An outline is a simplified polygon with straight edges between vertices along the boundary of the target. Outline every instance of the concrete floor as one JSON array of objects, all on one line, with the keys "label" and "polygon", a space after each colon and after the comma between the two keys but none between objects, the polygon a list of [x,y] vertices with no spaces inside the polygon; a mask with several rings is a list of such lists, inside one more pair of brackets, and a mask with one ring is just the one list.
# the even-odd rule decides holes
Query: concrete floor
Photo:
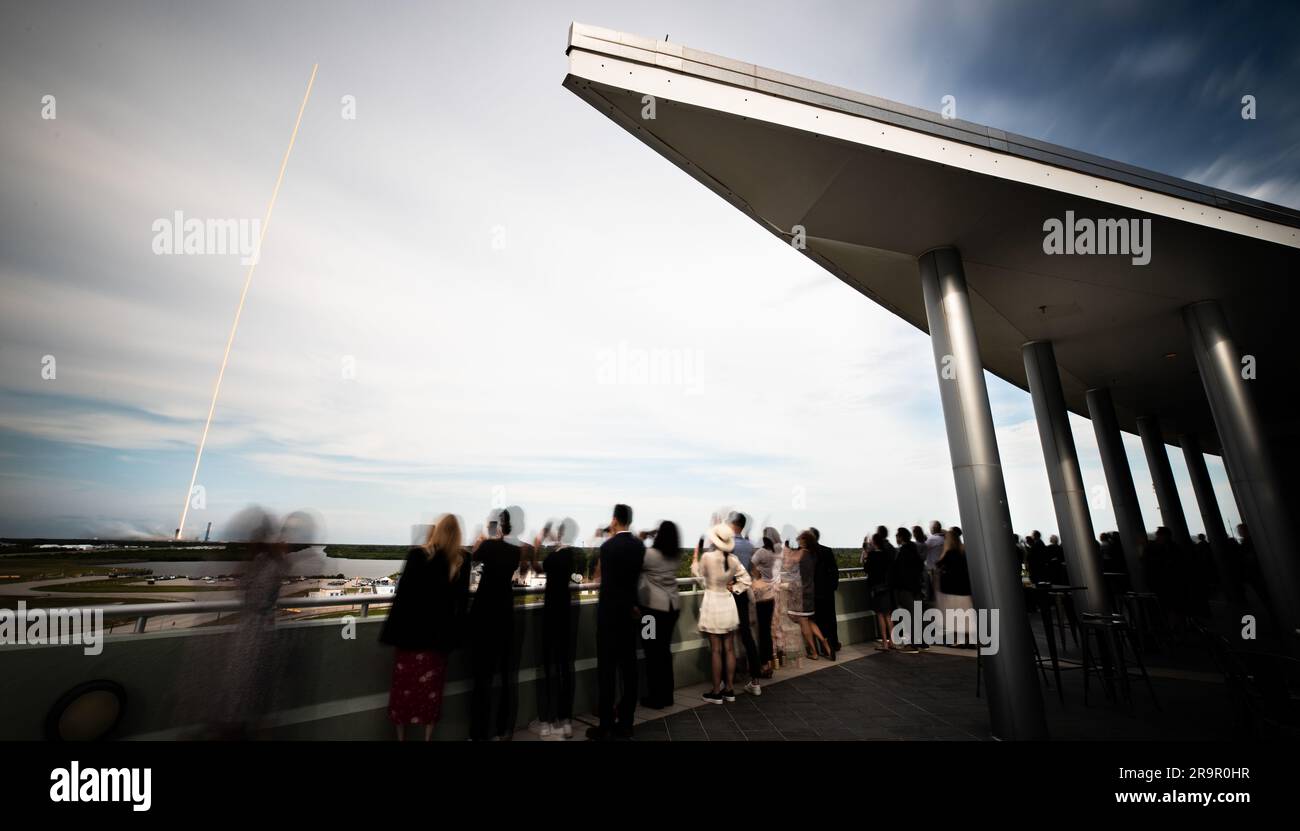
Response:
[{"label": "concrete floor", "polygon": [[[745,694],[737,681],[737,702],[721,705],[707,704],[699,696],[711,687],[702,684],[677,690],[675,707],[660,711],[637,708],[635,741],[967,740],[991,740],[986,698],[975,696],[976,658],[972,650],[934,648],[919,654],[877,651],[869,643],[844,648],[837,663],[804,661],[801,668],[791,667],[765,683],[761,697]],[[1205,667],[1195,647],[1185,647],[1148,667],[1159,710],[1141,681],[1134,682],[1132,711],[1123,702],[1108,702],[1094,679],[1088,705],[1084,706],[1082,672],[1062,669],[1064,705],[1053,686],[1044,689],[1050,738],[1057,740],[1231,740],[1226,693],[1221,677]],[[576,741],[596,719],[587,714],[573,723]],[[516,740],[537,740],[537,734],[524,730],[516,734]]]}]

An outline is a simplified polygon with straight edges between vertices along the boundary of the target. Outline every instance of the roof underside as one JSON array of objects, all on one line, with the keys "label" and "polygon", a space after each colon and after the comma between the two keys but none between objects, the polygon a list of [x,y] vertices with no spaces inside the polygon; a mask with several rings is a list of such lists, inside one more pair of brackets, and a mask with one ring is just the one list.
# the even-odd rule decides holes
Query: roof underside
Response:
[{"label": "roof underside", "polygon": [[[955,245],[962,253],[984,365],[991,372],[1027,390],[1021,345],[1036,338],[1053,341],[1069,409],[1086,417],[1085,390],[1110,386],[1123,426],[1132,432],[1136,415],[1159,415],[1168,438],[1196,431],[1211,451],[1219,446],[1179,312],[1184,305],[1209,298],[1221,301],[1243,352],[1289,361],[1282,350],[1290,282],[1300,271],[1300,213],[1158,174],[773,71],[671,44],[574,24],[565,86],[774,234],[788,237],[796,225],[807,230],[806,254],[845,282],[921,329],[928,332],[916,258],[934,246]],[[1150,219],[1150,263],[1136,266],[1129,255],[1047,255],[1043,249],[1045,220],[1066,218],[1068,210],[1078,219]],[[1278,371],[1272,384],[1261,371],[1256,391],[1269,431],[1294,435],[1296,420],[1279,396],[1285,371]],[[642,118],[646,95],[654,96],[654,119]]]}]

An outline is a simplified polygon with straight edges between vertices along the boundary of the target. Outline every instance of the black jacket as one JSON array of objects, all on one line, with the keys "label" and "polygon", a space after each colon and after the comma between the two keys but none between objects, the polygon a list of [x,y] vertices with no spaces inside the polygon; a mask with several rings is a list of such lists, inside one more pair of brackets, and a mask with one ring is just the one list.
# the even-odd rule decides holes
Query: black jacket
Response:
[{"label": "black jacket", "polygon": [[550,550],[543,561],[541,567],[546,579],[544,598],[546,610],[551,610],[557,607],[566,613],[572,601],[573,584],[570,577],[581,568],[577,560],[578,551],[571,546],[560,546]]},{"label": "black jacket", "polygon": [[939,581],[939,590],[945,594],[958,595],[971,595],[971,585],[968,567],[967,556],[964,550],[957,548],[949,551],[941,556],[938,566],[940,576]]},{"label": "black jacket", "polygon": [[446,556],[440,553],[429,558],[423,548],[415,547],[410,550],[399,579],[391,610],[382,627],[380,637],[381,643],[409,650],[431,650],[447,653],[460,646],[468,594],[470,565],[467,557],[463,559],[458,574],[454,580],[449,577],[449,564]]},{"label": "black jacket", "polygon": [[473,554],[473,562],[482,564],[482,571],[470,610],[470,617],[475,638],[488,633],[497,634],[504,630],[513,629],[514,600],[513,575],[520,565],[521,548],[499,537],[481,542]]},{"label": "black jacket", "polygon": [[899,591],[906,591],[915,594],[920,594],[924,564],[919,554],[915,542],[908,541],[897,550],[890,576],[890,588]]},{"label": "black jacket", "polygon": [[896,552],[892,546],[885,548],[874,548],[866,554],[864,561],[864,568],[869,588],[874,591],[891,588],[891,576],[894,566]]},{"label": "black jacket", "polygon": [[1047,582],[1052,582],[1051,566],[1046,545],[1040,542],[1030,542],[1027,555],[1026,564],[1031,581],[1036,584]]},{"label": "black jacket", "polygon": [[598,606],[598,617],[613,614],[622,615],[638,605],[638,585],[645,554],[645,545],[632,533],[619,533],[604,542],[599,549],[600,583]]},{"label": "black jacket", "polygon": [[833,551],[830,547],[817,543],[816,548],[815,571],[815,592],[817,596],[826,597],[835,593],[838,587],[839,577],[839,568]]}]

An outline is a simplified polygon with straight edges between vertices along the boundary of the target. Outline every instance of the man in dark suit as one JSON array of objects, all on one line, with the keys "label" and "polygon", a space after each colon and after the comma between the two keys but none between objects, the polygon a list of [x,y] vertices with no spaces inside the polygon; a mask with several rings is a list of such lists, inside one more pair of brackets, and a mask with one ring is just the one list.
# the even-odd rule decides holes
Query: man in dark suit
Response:
[{"label": "man in dark suit", "polygon": [[831,647],[831,654],[827,656],[830,660],[835,660],[835,653],[842,648],[838,639],[835,597],[839,580],[839,567],[832,549],[820,543],[820,534],[817,528],[809,528],[811,532],[817,540],[815,551],[814,591],[814,621]]},{"label": "man in dark suit", "polygon": [[[631,737],[638,690],[636,651],[641,613],[638,607],[638,582],[645,554],[645,544],[630,532],[632,509],[623,503],[614,507],[610,530],[611,537],[600,546],[599,557],[600,588],[597,609],[597,661],[599,726],[587,729],[587,738],[594,740]],[[616,694],[619,680],[622,684],[621,696]]]}]

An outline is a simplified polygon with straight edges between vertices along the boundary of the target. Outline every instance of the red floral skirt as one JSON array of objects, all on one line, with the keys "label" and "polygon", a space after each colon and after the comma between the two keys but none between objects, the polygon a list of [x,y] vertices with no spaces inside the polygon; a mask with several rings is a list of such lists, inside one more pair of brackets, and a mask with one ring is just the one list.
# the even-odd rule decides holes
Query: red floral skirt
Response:
[{"label": "red floral skirt", "polygon": [[397,649],[392,679],[388,712],[389,720],[395,724],[435,725],[440,718],[446,672],[447,658],[445,654],[430,650],[417,651]]}]

